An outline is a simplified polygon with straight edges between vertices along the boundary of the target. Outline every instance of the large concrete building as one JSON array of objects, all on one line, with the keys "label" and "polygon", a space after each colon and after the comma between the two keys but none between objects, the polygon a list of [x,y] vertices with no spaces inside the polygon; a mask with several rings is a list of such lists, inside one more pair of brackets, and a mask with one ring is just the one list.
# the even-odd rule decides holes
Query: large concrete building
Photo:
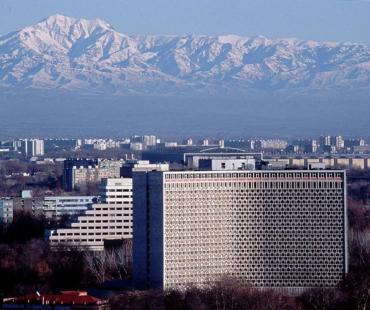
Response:
[{"label": "large concrete building", "polygon": [[258,287],[264,287],[297,290],[309,287],[335,287],[347,271],[346,206],[346,185],[345,172],[338,170],[298,170],[292,171],[280,170],[278,171],[204,171],[164,172],[135,172],[133,178],[134,232],[134,281],[138,287],[183,288],[191,285],[202,286],[226,276],[230,276]]},{"label": "large concrete building", "polygon": [[15,151],[19,151],[20,152],[26,156],[34,156],[32,157],[38,156],[42,156],[45,154],[44,145],[44,140],[38,139],[25,139],[21,140],[15,141],[13,143],[13,147]]},{"label": "large concrete building", "polygon": [[68,191],[72,191],[78,189],[91,183],[99,183],[102,179],[107,178],[120,178],[120,170],[123,164],[123,160],[109,160],[87,159],[68,159],[64,161],[63,180],[63,185],[64,189]]},{"label": "large concrete building", "polygon": [[312,163],[323,163],[327,169],[353,169],[362,170],[370,168],[370,159],[368,155],[338,155],[336,156],[320,156],[312,157],[308,156],[300,157],[288,157],[284,158],[278,157],[266,157],[265,159],[274,170],[277,167],[283,167],[281,168],[290,167],[301,168],[308,167]]},{"label": "large concrete building", "polygon": [[73,247],[81,249],[86,249],[94,251],[100,251],[104,250],[105,242],[114,240],[119,241],[119,240],[132,238],[132,179],[126,178],[114,178],[110,179],[106,179],[102,181],[102,203],[97,204],[93,204],[91,209],[86,211],[83,215],[79,216],[77,220],[71,224],[71,227],[54,230],[50,232],[49,240],[52,247]]}]

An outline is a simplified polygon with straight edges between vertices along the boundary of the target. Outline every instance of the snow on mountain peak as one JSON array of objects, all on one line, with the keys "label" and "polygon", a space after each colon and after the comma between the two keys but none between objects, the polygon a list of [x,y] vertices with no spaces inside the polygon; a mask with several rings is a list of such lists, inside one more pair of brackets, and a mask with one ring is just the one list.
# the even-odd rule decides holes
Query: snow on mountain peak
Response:
[{"label": "snow on mountain peak", "polygon": [[40,25],[41,27],[45,27],[51,29],[63,31],[67,31],[72,26],[81,26],[87,29],[94,29],[99,28],[107,30],[112,28],[108,23],[103,20],[99,19],[89,20],[81,18],[77,18],[65,16],[60,14],[52,15],[38,23],[35,25]]},{"label": "snow on mountain peak", "polygon": [[232,35],[232,34],[230,35],[225,35],[219,36],[219,42],[223,44],[233,44],[233,45],[238,43],[241,39],[244,39],[241,37],[236,35]]},{"label": "snow on mountain peak", "polygon": [[56,14],[32,26],[27,27],[17,32],[0,37],[0,86],[39,88],[98,89],[119,92],[149,93],[154,92],[172,93],[179,91],[197,91],[216,92],[222,89],[231,92],[250,89],[269,90],[292,89],[323,89],[349,87],[370,87],[370,46],[363,44],[344,44],[286,39],[271,40],[262,36],[257,36],[248,38],[235,35],[211,36],[190,35],[186,36],[127,36],[116,31],[107,23],[101,19],[89,20]]}]

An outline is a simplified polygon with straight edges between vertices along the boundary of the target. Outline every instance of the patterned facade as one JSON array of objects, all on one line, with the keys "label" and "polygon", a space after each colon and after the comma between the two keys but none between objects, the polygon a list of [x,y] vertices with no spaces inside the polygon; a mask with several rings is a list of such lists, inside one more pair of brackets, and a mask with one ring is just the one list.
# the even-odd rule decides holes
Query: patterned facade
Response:
[{"label": "patterned facade", "polygon": [[[296,171],[231,171],[155,172],[134,174],[134,279],[138,285],[153,286],[168,288],[192,285],[205,285],[225,276],[229,276],[248,282],[257,287],[302,288],[307,287],[329,287],[337,285],[347,270],[346,233],[345,171]],[[136,234],[136,227],[145,227],[142,232]]]}]

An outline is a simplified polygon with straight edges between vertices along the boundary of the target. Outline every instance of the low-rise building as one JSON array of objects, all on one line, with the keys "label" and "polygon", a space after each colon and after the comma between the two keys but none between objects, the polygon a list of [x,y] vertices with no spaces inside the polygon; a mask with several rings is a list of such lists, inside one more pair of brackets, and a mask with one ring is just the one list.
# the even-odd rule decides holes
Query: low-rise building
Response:
[{"label": "low-rise building", "polygon": [[91,310],[109,310],[109,305],[107,300],[101,299],[91,296],[87,292],[79,291],[63,291],[59,294],[48,294],[32,293],[17,297],[5,298],[2,307],[5,310],[27,309],[38,310],[48,309],[59,310],[82,310],[86,309]]}]

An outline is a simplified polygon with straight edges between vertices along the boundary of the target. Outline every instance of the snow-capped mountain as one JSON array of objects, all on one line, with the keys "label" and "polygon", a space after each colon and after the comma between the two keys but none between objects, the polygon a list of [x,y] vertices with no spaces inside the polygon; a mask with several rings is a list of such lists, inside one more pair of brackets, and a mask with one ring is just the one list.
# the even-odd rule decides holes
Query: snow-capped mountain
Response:
[{"label": "snow-capped mountain", "polygon": [[365,44],[304,41],[293,39],[282,39],[272,40],[262,37],[253,37],[249,38],[232,35],[224,36],[203,36],[199,35],[179,36],[129,36],[118,32],[105,21],[79,19],[58,15],[53,15],[45,20],[16,32],[0,37],[0,86],[15,88],[82,90],[102,92],[130,94],[140,93],[163,94],[192,92],[209,93],[236,93],[251,90],[322,90],[348,88],[370,88],[370,46]]}]

